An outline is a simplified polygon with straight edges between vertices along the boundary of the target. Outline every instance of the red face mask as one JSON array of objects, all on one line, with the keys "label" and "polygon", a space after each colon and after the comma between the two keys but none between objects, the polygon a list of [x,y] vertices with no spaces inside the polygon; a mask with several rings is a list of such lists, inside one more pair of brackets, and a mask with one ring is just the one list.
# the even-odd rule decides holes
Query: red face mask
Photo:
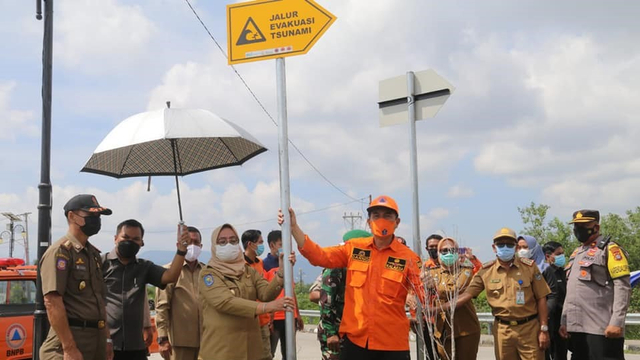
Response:
[{"label": "red face mask", "polygon": [[373,234],[380,237],[385,236],[392,235],[395,230],[396,222],[382,218],[378,218],[380,219],[370,221],[370,226]]}]

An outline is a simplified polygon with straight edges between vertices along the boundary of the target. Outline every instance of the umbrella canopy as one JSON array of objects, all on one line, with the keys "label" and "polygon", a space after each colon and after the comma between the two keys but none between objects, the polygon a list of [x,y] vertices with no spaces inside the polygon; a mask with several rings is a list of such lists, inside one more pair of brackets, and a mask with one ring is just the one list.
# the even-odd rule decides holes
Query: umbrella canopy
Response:
[{"label": "umbrella canopy", "polygon": [[181,221],[182,215],[179,188],[177,177],[203,171],[242,164],[253,157],[268,150],[242,128],[206,110],[200,109],[178,109],[167,108],[138,114],[126,119],[117,125],[100,143],[81,171],[121,178],[140,176],[175,176]]},{"label": "umbrella canopy", "polygon": [[81,171],[90,172],[120,178],[142,176],[185,175],[217,168],[240,165],[255,156],[267,150],[252,136],[242,128],[206,110],[200,109],[176,109],[167,108],[134,115],[124,120],[111,131],[98,146]]}]

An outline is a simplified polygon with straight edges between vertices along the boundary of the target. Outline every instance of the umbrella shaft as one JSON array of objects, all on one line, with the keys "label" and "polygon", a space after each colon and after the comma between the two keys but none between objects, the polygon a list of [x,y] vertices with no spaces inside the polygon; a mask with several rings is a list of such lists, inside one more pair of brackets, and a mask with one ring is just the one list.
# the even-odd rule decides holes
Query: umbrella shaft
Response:
[{"label": "umbrella shaft", "polygon": [[177,195],[178,200],[179,214],[180,222],[183,223],[183,217],[181,205],[181,198],[180,193],[178,176],[177,157],[177,149],[176,140],[172,138],[171,143],[173,154],[174,170],[176,174],[175,176]]}]

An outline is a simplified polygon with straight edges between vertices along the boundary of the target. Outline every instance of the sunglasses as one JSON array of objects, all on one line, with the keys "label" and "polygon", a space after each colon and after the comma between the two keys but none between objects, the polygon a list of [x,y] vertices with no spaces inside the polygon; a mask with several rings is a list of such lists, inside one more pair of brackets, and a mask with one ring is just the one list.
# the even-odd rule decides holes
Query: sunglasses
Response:
[{"label": "sunglasses", "polygon": [[506,247],[512,249],[510,248],[514,248],[516,245],[517,244],[509,243],[495,243],[497,244],[493,244],[498,248],[502,248]]}]

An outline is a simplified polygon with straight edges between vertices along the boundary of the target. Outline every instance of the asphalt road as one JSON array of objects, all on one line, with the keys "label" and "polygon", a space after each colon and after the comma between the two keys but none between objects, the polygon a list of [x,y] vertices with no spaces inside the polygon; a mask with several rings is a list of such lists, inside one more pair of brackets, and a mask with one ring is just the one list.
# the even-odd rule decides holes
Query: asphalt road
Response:
[{"label": "asphalt road", "polygon": [[[304,333],[298,333],[296,340],[297,355],[296,360],[321,360],[319,347],[315,333]],[[491,360],[495,359],[493,349],[493,347],[485,346],[480,346],[477,359],[480,360]],[[625,360],[640,360],[640,354],[625,354]],[[411,359],[417,359],[415,349],[415,342],[411,342],[412,349],[411,354]],[[148,359],[157,360],[163,360],[158,354],[154,354]],[[281,360],[281,358],[278,348],[275,359]]]}]

